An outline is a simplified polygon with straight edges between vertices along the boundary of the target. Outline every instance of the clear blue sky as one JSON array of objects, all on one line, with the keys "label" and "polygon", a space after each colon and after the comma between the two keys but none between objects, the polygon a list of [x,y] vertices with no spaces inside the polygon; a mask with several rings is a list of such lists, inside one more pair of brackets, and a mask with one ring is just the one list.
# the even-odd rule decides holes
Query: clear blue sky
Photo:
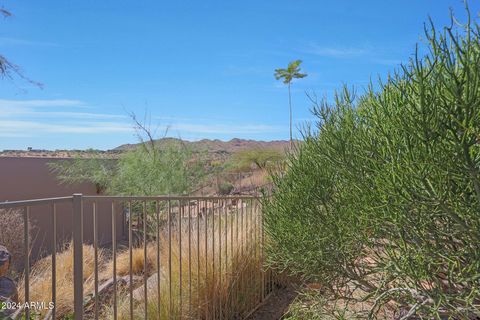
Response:
[{"label": "clear blue sky", "polygon": [[[288,118],[287,89],[273,78],[273,69],[286,66],[289,61],[300,58],[304,61],[303,68],[310,76],[293,84],[294,120],[296,126],[312,119],[305,90],[314,90],[318,96],[330,96],[344,83],[357,86],[360,93],[371,77],[384,76],[409,58],[423,33],[423,24],[429,14],[438,26],[449,25],[449,7],[463,17],[463,2],[458,0],[373,0],[355,1],[351,0],[201,1],[32,1],[0,0],[0,4],[11,11],[14,17],[0,20],[0,53],[19,65],[29,77],[44,84],[43,91],[20,80],[13,82],[0,79],[0,149],[49,148],[92,148],[107,149],[136,140],[126,112],[132,111],[142,117],[147,109],[153,126],[158,128],[159,136],[169,127],[169,135],[191,140],[206,138],[228,140],[234,137],[268,140],[288,138]],[[480,6],[478,1],[470,1],[471,10],[477,17]]]}]

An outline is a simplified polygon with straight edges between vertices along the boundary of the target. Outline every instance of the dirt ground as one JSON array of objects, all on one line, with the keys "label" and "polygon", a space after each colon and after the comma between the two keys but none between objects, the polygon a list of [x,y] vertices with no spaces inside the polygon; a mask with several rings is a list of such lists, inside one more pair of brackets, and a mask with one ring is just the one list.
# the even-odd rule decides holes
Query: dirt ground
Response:
[{"label": "dirt ground", "polygon": [[265,301],[265,303],[258,308],[247,320],[274,320],[281,319],[288,309],[289,305],[290,305],[297,295],[296,291],[292,286],[288,286],[285,288],[279,289],[273,292],[271,297]]}]

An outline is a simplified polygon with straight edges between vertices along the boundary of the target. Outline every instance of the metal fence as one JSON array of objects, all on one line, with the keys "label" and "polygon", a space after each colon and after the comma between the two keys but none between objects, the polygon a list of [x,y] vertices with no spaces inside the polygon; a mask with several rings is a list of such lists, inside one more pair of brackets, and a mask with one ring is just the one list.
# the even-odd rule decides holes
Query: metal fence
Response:
[{"label": "metal fence", "polygon": [[[264,237],[260,203],[258,198],[253,196],[207,197],[166,196],[146,197],[86,196],[75,194],[69,197],[7,202],[0,203],[0,209],[19,209],[23,211],[24,229],[24,273],[19,279],[21,283],[20,304],[13,317],[22,318],[57,319],[73,316],[77,319],[245,319],[266,299],[274,287],[274,275],[263,267],[264,256],[263,249]],[[51,206],[50,214],[43,219],[51,219],[52,230],[51,235],[52,251],[42,259],[39,267],[29,259],[29,217],[31,208],[37,206]],[[71,205],[73,226],[72,242],[73,275],[59,274],[58,256],[71,249],[57,244],[57,209],[59,205]],[[97,222],[101,215],[109,215],[111,220],[111,240],[109,245],[100,245],[98,240],[102,233]],[[93,243],[84,243],[84,210],[88,207],[92,208],[93,234]],[[116,238],[119,223],[128,237],[121,239]],[[70,297],[65,292],[65,284],[71,281],[70,290]],[[104,202],[109,202],[109,210],[98,210],[105,207]],[[39,275],[50,279],[38,279]]]}]

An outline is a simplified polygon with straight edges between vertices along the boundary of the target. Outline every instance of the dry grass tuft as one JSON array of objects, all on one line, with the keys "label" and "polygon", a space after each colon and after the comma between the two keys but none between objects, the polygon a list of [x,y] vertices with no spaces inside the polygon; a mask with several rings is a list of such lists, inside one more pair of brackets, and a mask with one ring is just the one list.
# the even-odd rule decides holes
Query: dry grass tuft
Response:
[{"label": "dry grass tuft", "polygon": [[[222,314],[221,318],[235,318],[242,317],[258,303],[262,290],[260,239],[257,217],[251,217],[250,222],[238,220],[238,215],[233,214],[228,216],[210,216],[207,222],[201,218],[198,225],[192,225],[189,242],[189,232],[187,227],[178,228],[172,227],[170,251],[167,230],[160,234],[158,249],[156,240],[146,243],[147,254],[145,259],[143,246],[132,249],[132,271],[135,276],[144,275],[144,267],[146,264],[146,276],[150,277],[160,270],[160,306],[157,302],[158,283],[147,287],[148,295],[147,312],[154,318],[184,317],[194,319],[210,318]],[[56,257],[57,297],[56,311],[59,318],[73,313],[73,247],[70,242]],[[30,301],[51,302],[51,256],[40,260],[32,267],[30,275]],[[84,245],[84,291],[86,296],[94,292],[94,250],[92,246]],[[99,272],[100,286],[113,276],[113,261],[105,249],[99,251]],[[118,286],[118,319],[129,319],[130,311],[128,288]],[[128,249],[118,251],[116,262],[116,273],[119,277],[129,275],[130,257]],[[103,319],[113,319],[112,294],[110,293],[100,299],[103,305],[99,307]],[[135,301],[133,313],[136,319],[144,319],[144,301]],[[19,291],[23,302],[24,279],[21,279]],[[133,289],[141,288],[142,283],[135,280]],[[157,266],[157,250],[159,250],[160,266]],[[206,231],[204,223],[209,224]],[[47,309],[40,314],[46,315]],[[170,307],[170,289],[172,302]],[[196,232],[198,226],[200,233]]]},{"label": "dry grass tuft", "polygon": [[[147,313],[161,319],[171,317],[180,317],[190,319],[199,319],[210,318],[222,314],[222,318],[234,318],[245,314],[252,309],[261,293],[261,271],[260,249],[257,243],[253,241],[253,227],[239,231],[238,236],[235,232],[232,243],[232,233],[215,230],[215,256],[213,248],[213,238],[210,232],[207,237],[201,232],[198,243],[195,233],[189,245],[187,229],[182,231],[182,243],[180,247],[178,231],[172,236],[172,245],[170,254],[167,246],[162,246],[160,252],[161,275],[160,280],[160,309],[158,305],[158,289],[157,284],[147,288],[148,300]],[[156,243],[148,243],[147,248],[147,276],[153,275],[157,271],[156,260]],[[119,292],[120,299],[118,305],[118,319],[130,319],[129,294],[125,292]],[[144,254],[143,249],[135,250],[133,261],[137,260],[138,266],[136,274],[143,274],[143,268]],[[143,302],[135,301],[133,313],[135,319],[144,319],[145,310]],[[169,306],[170,280],[170,273],[168,268],[169,254],[171,255],[172,310]],[[113,306],[106,306],[103,312],[105,319],[113,318]],[[128,275],[128,250],[119,255],[119,261],[125,261]],[[167,243],[168,239],[164,235],[159,242]],[[218,239],[222,239],[222,252],[219,251],[220,243]],[[209,244],[205,254],[205,238]],[[117,261],[118,270],[123,269]],[[192,294],[190,296],[190,285]]]},{"label": "dry grass tuft", "polygon": [[[73,307],[73,246],[70,242],[64,249],[56,255],[56,287],[57,293],[56,310],[58,315],[65,315],[71,312]],[[32,268],[30,274],[30,301],[49,303],[52,300],[51,294],[52,290],[52,278],[51,255],[36,262]],[[93,246],[83,245],[83,252],[84,288],[84,292],[93,292],[94,282],[93,276],[94,272],[94,250]],[[20,301],[24,301],[24,276],[19,282],[19,295]],[[99,250],[99,265],[102,266],[105,262],[105,258],[102,250]],[[41,312],[42,316],[47,313],[47,309]]]},{"label": "dry grass tuft", "polygon": [[[145,262],[144,255],[144,250],[143,246],[139,247],[132,248],[132,273],[135,275],[142,275],[144,272],[144,266]],[[129,271],[130,257],[128,249],[123,251],[119,252],[116,259],[116,271],[117,275],[122,276],[129,275]],[[154,243],[148,243],[147,246],[147,274],[152,274],[156,267],[156,248]],[[111,259],[106,265],[103,271],[100,276],[101,279],[107,279],[113,276],[113,262]]]},{"label": "dry grass tuft", "polygon": [[0,210],[0,244],[6,246],[13,258],[13,262],[16,267],[22,264],[24,255],[24,242],[23,238],[24,232],[24,224],[23,215],[21,210],[7,209],[9,210]]}]

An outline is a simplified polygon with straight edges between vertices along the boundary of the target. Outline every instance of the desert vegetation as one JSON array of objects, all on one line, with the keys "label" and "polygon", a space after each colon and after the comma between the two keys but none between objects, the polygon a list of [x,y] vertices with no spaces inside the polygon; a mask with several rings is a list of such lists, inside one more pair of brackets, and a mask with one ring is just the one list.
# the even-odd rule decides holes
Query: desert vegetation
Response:
[{"label": "desert vegetation", "polygon": [[[137,145],[130,145],[112,156],[107,156],[103,153],[93,150],[82,153],[73,158],[49,163],[50,168],[61,183],[68,184],[87,182],[95,185],[98,194],[121,195],[164,195],[199,194],[206,195],[210,194],[227,195],[233,193],[252,193],[257,188],[271,182],[269,178],[271,171],[282,170],[285,157],[284,146],[268,147],[257,146],[244,148],[234,151],[218,150],[218,146],[210,147],[215,151],[192,146],[192,142],[186,142],[180,139],[155,139],[150,127],[137,120],[136,116],[132,115],[139,142]],[[241,140],[231,141],[234,146]]]},{"label": "desert vegetation", "polygon": [[[22,263],[24,255],[24,240],[22,235],[24,234],[24,223],[23,210],[8,209],[4,210],[0,209],[0,243],[8,248],[8,249],[14,258],[13,262],[14,266],[18,266]],[[31,227],[30,224],[28,225],[29,231],[31,231]]]},{"label": "desert vegetation", "polygon": [[79,157],[50,164],[52,170],[61,182],[69,184],[84,182],[89,182],[95,184],[98,193],[105,193],[115,195],[153,195],[176,194],[190,194],[201,182],[205,175],[204,160],[201,155],[194,155],[189,147],[180,143],[172,143],[160,149],[152,140],[152,143],[141,143],[139,147],[119,155],[118,159],[110,159],[98,156],[93,152],[89,158]]},{"label": "desert vegetation", "polygon": [[[268,238],[268,259],[271,266],[298,276],[323,294],[307,296],[308,303],[291,308],[290,319],[304,319],[323,310],[325,298],[332,300],[345,311],[354,310],[355,303],[369,302],[368,308],[353,313],[359,318],[383,318],[388,311],[391,318],[406,319],[414,316],[426,319],[474,319],[480,317],[480,249],[479,244],[480,214],[480,33],[478,21],[470,17],[464,25],[452,18],[452,25],[441,30],[430,24],[426,30],[426,48],[419,47],[408,64],[389,76],[387,81],[371,86],[364,94],[358,95],[346,88],[337,94],[334,103],[314,100],[313,112],[317,119],[315,127],[303,131],[304,142],[289,154],[286,173],[275,178],[275,191],[272,197],[265,199],[265,221]],[[346,313],[337,314],[337,319],[343,319]]]},{"label": "desert vegetation", "polygon": [[[131,115],[140,141],[112,153],[98,154],[89,151],[89,155],[50,164],[61,183],[94,183],[98,194],[118,196],[150,196],[125,199],[111,196],[112,243],[103,243],[101,248],[83,244],[84,317],[107,319],[181,318],[200,319],[242,319],[262,301],[274,285],[270,269],[301,285],[302,291],[284,315],[284,319],[480,319],[480,21],[472,16],[466,6],[467,20],[462,24],[452,15],[450,26],[438,30],[431,21],[425,28],[425,43],[417,46],[409,61],[390,74],[386,80],[372,83],[362,94],[346,86],[329,102],[308,94],[316,122],[303,128],[301,143],[293,143],[291,81],[307,77],[300,69],[301,60],[291,61],[286,69],[275,69],[274,77],[288,86],[290,125],[290,148],[285,153],[276,148],[241,149],[242,140],[234,139],[236,153],[217,150],[210,154],[191,148],[190,144],[178,139],[155,139],[149,127]],[[21,303],[25,301],[24,288],[28,285],[31,301],[48,303],[56,291],[56,316],[67,320],[73,316],[73,245],[68,243],[57,252],[54,271],[51,255],[34,262],[27,276],[17,275]],[[10,248],[14,256],[21,257],[28,245],[21,241],[24,226],[21,211],[0,211],[0,242]],[[266,183],[269,188],[262,198],[262,211],[256,205],[256,199],[185,197],[167,199],[153,196],[174,195],[222,195],[256,193]],[[24,78],[17,67],[0,54],[0,76]],[[128,238],[116,239],[116,209],[120,207],[124,225]],[[51,310],[36,311],[33,317],[49,318]],[[82,213],[78,195],[73,198],[76,213]],[[240,187],[248,178],[254,187],[246,191]],[[0,8],[0,16],[9,17],[9,11]],[[90,204],[101,197],[83,197]],[[55,275],[56,290],[52,287],[53,271]],[[218,139],[207,143],[218,144]]]},{"label": "desert vegetation", "polygon": [[[262,276],[262,262],[260,218],[255,202],[247,201],[228,210],[224,207],[207,216],[201,217],[195,214],[181,226],[177,223],[172,223],[171,228],[160,229],[158,238],[149,236],[147,242],[136,241],[132,249],[131,259],[128,247],[120,248],[115,260],[117,280],[117,315],[119,319],[130,319],[131,313],[134,319],[143,319],[146,313],[155,318],[181,317],[199,319],[210,318],[214,315],[230,318],[245,316],[263,298],[265,277]],[[97,266],[100,292],[98,298],[99,305],[95,306],[94,286],[95,268],[95,255],[94,246],[84,244],[84,302],[87,318],[93,318],[96,311],[101,319],[113,319],[114,310],[112,282],[113,270],[113,258],[110,248],[98,249]],[[56,254],[56,317],[69,318],[73,311],[73,247],[71,242]],[[52,274],[51,255],[35,263],[30,272],[30,300],[48,303],[52,298]],[[19,288],[20,300],[24,301],[24,280],[21,278]],[[132,309],[130,309],[130,266],[132,270]],[[50,310],[43,310],[32,316],[46,316]],[[147,279],[147,300],[144,294],[144,279]]]}]

